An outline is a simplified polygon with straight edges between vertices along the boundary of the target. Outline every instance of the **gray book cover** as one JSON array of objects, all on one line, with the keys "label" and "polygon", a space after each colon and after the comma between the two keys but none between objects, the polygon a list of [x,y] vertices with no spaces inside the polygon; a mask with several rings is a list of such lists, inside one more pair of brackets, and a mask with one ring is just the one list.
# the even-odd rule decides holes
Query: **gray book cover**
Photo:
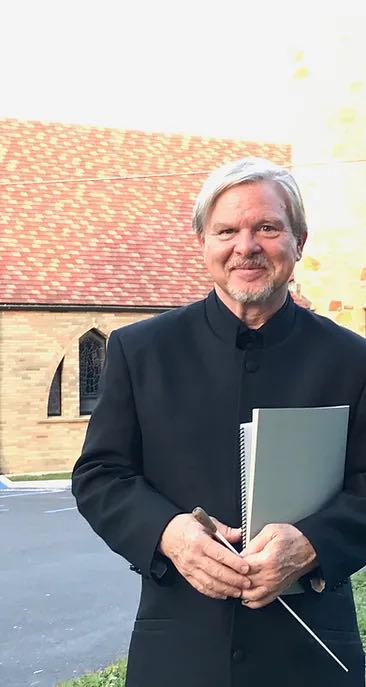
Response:
[{"label": "gray book cover", "polygon": [[[253,409],[253,423],[244,425],[245,435],[246,497],[247,527],[247,543],[268,523],[288,523],[293,524],[323,508],[343,487],[349,410],[349,406],[334,406],[336,407],[286,408]],[[299,584],[290,588],[292,593],[302,590]]]}]

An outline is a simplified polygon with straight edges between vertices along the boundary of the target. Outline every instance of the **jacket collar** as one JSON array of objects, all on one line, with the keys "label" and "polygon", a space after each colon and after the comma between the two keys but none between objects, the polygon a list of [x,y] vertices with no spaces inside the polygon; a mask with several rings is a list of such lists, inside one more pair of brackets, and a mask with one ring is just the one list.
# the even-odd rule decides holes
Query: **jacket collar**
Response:
[{"label": "jacket collar", "polygon": [[219,298],[214,289],[208,296],[205,302],[207,318],[212,329],[219,338],[228,343],[240,348],[247,348],[249,341],[252,348],[266,348],[275,344],[286,338],[290,334],[295,322],[296,310],[296,306],[289,293],[284,304],[266,323],[256,330],[248,328]]}]

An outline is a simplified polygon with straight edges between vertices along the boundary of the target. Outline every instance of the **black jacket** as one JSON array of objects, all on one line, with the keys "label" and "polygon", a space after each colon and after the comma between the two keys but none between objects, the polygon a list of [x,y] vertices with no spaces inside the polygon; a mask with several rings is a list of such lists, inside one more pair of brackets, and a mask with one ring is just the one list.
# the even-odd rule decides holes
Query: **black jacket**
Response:
[{"label": "black jacket", "polygon": [[[306,687],[364,686],[364,659],[358,633],[349,576],[366,563],[366,343],[361,337],[295,305],[291,298],[259,331],[248,330],[219,300],[213,291],[205,300],[120,329],[110,337],[100,399],[90,421],[83,452],[74,469],[73,489],[80,511],[111,548],[129,560],[142,575],[142,595],[129,651],[128,687],[265,687],[271,685]],[[304,582],[307,592],[287,598],[295,610],[351,669],[347,676],[276,601],[261,610],[249,610],[235,600],[213,600],[196,592],[156,550],[163,529],[175,514],[191,511],[197,504],[232,527],[240,524],[238,423],[250,420],[253,407],[300,407],[350,404],[350,419],[344,491],[321,511],[296,524],[314,545],[326,584],[325,592],[317,594]]]}]

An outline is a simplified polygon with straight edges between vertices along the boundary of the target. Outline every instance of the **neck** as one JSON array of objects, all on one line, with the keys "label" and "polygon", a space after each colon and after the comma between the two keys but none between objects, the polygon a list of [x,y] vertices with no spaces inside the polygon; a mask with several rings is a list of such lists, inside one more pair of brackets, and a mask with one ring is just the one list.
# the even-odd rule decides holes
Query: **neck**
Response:
[{"label": "neck", "polygon": [[258,329],[268,321],[284,304],[286,300],[288,292],[287,284],[284,285],[274,293],[263,303],[247,303],[243,304],[236,301],[215,283],[215,289],[217,294],[220,299],[238,318],[242,320],[247,327],[253,329]]}]

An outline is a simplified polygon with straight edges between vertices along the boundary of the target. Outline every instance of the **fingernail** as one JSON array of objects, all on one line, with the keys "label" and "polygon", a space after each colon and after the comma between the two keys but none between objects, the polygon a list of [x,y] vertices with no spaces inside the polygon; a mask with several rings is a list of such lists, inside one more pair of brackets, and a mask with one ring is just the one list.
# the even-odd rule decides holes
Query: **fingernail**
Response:
[{"label": "fingernail", "polygon": [[227,600],[227,596],[222,596],[218,597],[219,599],[220,600]]}]

